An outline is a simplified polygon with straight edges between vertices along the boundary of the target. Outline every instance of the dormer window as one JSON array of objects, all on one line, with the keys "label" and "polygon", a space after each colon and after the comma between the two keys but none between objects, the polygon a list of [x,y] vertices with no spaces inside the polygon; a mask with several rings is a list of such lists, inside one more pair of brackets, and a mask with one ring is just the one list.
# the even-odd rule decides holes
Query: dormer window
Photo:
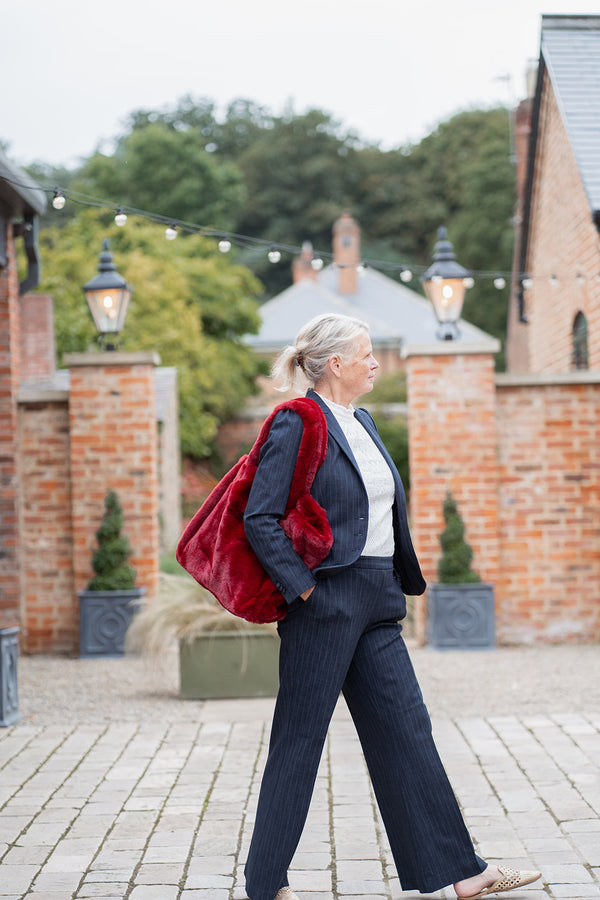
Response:
[{"label": "dormer window", "polygon": [[586,316],[580,310],[575,317],[573,327],[573,365],[575,369],[589,369],[588,354],[588,332]]}]

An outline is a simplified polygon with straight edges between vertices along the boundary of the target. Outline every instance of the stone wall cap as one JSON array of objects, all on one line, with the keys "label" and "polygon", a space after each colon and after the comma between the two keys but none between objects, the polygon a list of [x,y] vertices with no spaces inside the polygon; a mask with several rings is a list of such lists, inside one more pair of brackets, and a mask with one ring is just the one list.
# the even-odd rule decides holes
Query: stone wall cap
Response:
[{"label": "stone wall cap", "polygon": [[401,357],[405,359],[412,356],[447,356],[495,354],[501,349],[500,341],[494,338],[475,342],[456,340],[440,340],[435,342],[419,344],[415,343],[404,345],[401,350]]},{"label": "stone wall cap", "polygon": [[600,384],[600,371],[578,370],[572,372],[560,373],[500,373],[496,375],[496,387],[543,386],[585,384]]},{"label": "stone wall cap", "polygon": [[17,397],[17,402],[22,405],[42,403],[61,402],[67,403],[69,398],[69,393],[68,389],[45,388],[35,386],[31,387],[25,386],[20,387]]},{"label": "stone wall cap", "polygon": [[63,356],[63,364],[69,368],[84,367],[98,367],[144,365],[160,366],[160,355],[154,351],[138,352],[105,351],[103,352],[73,353],[68,353]]}]

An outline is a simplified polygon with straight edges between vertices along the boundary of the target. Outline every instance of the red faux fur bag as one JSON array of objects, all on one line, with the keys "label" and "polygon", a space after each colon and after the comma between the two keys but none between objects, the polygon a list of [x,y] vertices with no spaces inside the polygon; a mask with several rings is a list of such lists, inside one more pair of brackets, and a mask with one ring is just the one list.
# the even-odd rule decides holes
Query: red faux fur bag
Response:
[{"label": "red faux fur bag", "polygon": [[325,512],[309,493],[314,478],[327,453],[327,426],[324,413],[316,402],[308,398],[299,398],[281,403],[266,420],[250,453],[242,457],[217,485],[190,522],[179,541],[176,554],[178,562],[230,612],[251,622],[262,623],[280,620],[286,615],[286,602],[260,564],[247,540],[244,530],[243,518],[259,459],[260,450],[266,440],[275,415],[282,409],[292,409],[303,418],[304,429],[285,514],[280,523],[295,550],[311,570],[321,563],[332,546],[333,537]]}]

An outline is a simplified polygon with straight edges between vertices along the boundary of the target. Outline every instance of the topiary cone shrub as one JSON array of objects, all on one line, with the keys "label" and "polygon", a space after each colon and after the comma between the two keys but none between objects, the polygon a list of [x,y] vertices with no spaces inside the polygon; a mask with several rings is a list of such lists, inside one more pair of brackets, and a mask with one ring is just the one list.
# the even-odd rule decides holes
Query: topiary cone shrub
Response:
[{"label": "topiary cone shrub", "polygon": [[132,552],[129,540],[120,534],[124,523],[124,515],[116,492],[112,489],[107,492],[104,503],[105,509],[102,521],[96,535],[98,546],[93,555],[92,564],[95,575],[90,581],[87,588],[90,591],[120,591],[133,589],[137,572],[127,561]]},{"label": "topiary cone shrub", "polygon": [[443,504],[443,514],[445,522],[445,528],[440,537],[442,552],[438,565],[438,580],[440,584],[463,584],[481,582],[476,572],[471,569],[471,563],[473,555],[472,549],[464,539],[465,527],[452,494],[448,492]]}]

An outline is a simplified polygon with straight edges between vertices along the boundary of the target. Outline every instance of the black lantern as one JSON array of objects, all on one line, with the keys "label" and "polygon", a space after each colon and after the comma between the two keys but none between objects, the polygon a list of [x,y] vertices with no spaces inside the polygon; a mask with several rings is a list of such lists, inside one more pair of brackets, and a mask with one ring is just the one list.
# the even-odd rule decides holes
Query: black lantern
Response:
[{"label": "black lantern", "polygon": [[435,246],[432,265],[427,269],[421,278],[426,295],[432,303],[439,324],[437,335],[440,340],[457,339],[460,335],[457,323],[460,318],[467,284],[465,280],[470,277],[470,273],[456,261],[453,247],[447,238],[447,230],[441,226],[438,230],[438,240]]},{"label": "black lantern", "polygon": [[[103,251],[99,256],[98,275],[89,281],[83,288],[88,304],[102,343],[107,350],[114,350],[117,342],[117,336],[123,327],[132,289],[125,280],[116,270],[112,254],[109,249],[109,242],[105,239],[103,243]],[[114,341],[109,341],[110,336],[114,337]]]}]

